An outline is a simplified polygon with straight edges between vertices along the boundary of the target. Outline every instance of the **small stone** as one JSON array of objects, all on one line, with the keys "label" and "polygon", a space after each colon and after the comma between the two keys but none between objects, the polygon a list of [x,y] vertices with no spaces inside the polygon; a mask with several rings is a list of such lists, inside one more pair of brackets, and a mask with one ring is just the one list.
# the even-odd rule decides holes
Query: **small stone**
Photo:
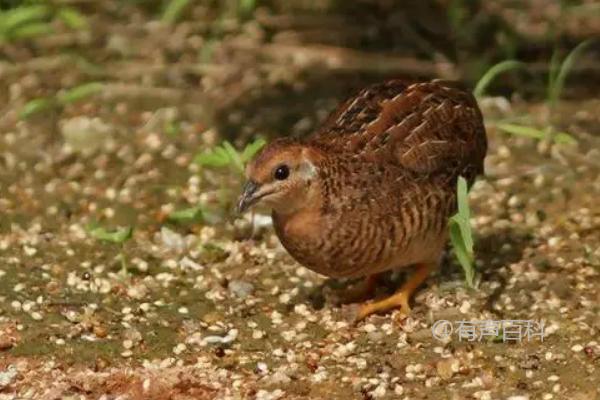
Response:
[{"label": "small stone", "polygon": [[36,311],[31,313],[31,318],[37,321],[39,321],[43,319],[43,318],[42,314]]},{"label": "small stone", "polygon": [[460,364],[458,359],[454,358],[446,358],[448,359],[443,359],[437,362],[436,369],[440,377],[444,379],[448,379],[452,377],[456,373],[459,371]]},{"label": "small stone", "polygon": [[185,240],[182,235],[166,227],[162,227],[160,233],[160,238],[164,246],[171,250],[178,252],[182,252],[185,250],[186,246]]},{"label": "small stone", "polygon": [[178,355],[187,350],[187,346],[183,343],[179,343],[174,347],[173,352],[177,355]]},{"label": "small stone", "polygon": [[583,350],[583,346],[579,344],[577,344],[570,348],[574,352],[581,352]]},{"label": "small stone", "polygon": [[93,328],[93,332],[96,337],[101,338],[105,338],[108,334],[107,330],[103,326],[95,325]]},{"label": "small stone", "polygon": [[12,384],[16,377],[18,373],[17,369],[14,365],[9,365],[7,369],[4,371],[0,372],[0,389],[2,389]]},{"label": "small stone", "polygon": [[109,140],[114,129],[111,125],[106,123],[99,118],[92,118],[82,116],[60,121],[60,129],[66,143],[75,151],[89,152],[95,150]]},{"label": "small stone", "polygon": [[398,384],[397,383],[394,387],[394,393],[399,396],[403,394],[404,393],[404,389],[402,385]]},{"label": "small stone", "polygon": [[248,282],[243,281],[239,280],[233,280],[229,282],[227,287],[230,293],[239,298],[244,299],[251,295],[254,290],[254,285]]}]

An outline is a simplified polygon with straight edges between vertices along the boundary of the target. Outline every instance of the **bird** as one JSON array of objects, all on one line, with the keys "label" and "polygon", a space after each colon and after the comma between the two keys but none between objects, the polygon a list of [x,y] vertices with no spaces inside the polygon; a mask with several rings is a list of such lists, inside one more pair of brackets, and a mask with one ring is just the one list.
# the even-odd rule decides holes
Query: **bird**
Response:
[{"label": "bird", "polygon": [[473,95],[458,82],[443,80],[422,81],[411,83],[394,79],[366,87],[340,105],[315,132],[304,138],[281,137],[270,142],[248,163],[245,173],[247,179],[237,204],[240,213],[258,204],[271,208],[274,230],[282,245],[297,262],[318,273],[334,278],[363,278],[365,293],[372,293],[376,288],[378,276],[387,271],[414,267],[414,272],[394,294],[378,301],[370,300],[359,305],[354,318],[359,321],[372,314],[399,309],[402,316],[411,313],[409,302],[414,293],[440,263],[448,238],[447,222],[457,209],[457,180],[462,176],[470,188],[478,176],[484,174],[484,161],[487,151],[487,139],[482,114]]}]

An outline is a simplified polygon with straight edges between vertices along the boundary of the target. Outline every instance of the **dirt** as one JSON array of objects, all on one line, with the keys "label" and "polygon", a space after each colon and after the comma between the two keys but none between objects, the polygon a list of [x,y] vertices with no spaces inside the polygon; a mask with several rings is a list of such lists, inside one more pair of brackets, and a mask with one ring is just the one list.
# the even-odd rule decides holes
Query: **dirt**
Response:
[{"label": "dirt", "polygon": [[[179,43],[167,40],[192,36],[149,22],[142,28],[149,36],[128,38],[126,62],[132,69],[117,69],[114,53],[107,60],[93,59],[114,82],[130,82],[134,87],[105,89],[103,94],[22,120],[18,116],[27,100],[89,80],[88,73],[65,67],[22,66],[55,50],[3,44],[4,53],[19,52],[17,70],[4,69],[0,144],[0,399],[75,399],[439,399],[600,399],[600,140],[600,100],[592,99],[563,100],[551,114],[543,102],[489,97],[482,100],[490,144],[485,173],[471,191],[477,262],[477,289],[467,289],[461,269],[450,253],[414,299],[412,312],[407,318],[396,312],[371,317],[357,325],[349,321],[349,310],[334,303],[349,282],[329,280],[296,264],[278,243],[265,210],[240,217],[231,211],[241,180],[235,171],[198,167],[193,158],[231,133],[214,117],[210,97],[197,98],[196,78],[156,56],[157,73],[147,64],[140,71],[133,68],[136,54]],[[294,114],[304,110],[304,118],[294,119],[283,99],[295,99],[302,85],[301,73],[289,73],[281,79],[298,85],[260,79],[226,86],[232,94],[240,84],[278,93],[268,109],[255,108],[252,122],[239,131],[239,145],[267,124],[275,134],[310,132],[341,97],[340,84],[322,77],[319,104],[294,103]],[[438,321],[519,320],[543,322],[546,336],[505,342],[501,334],[470,342],[453,335],[447,340],[436,340],[431,327]],[[569,132],[577,143],[561,144],[507,135],[496,128],[498,121],[520,120],[525,116],[528,124]],[[108,228],[133,226],[133,238],[121,244],[104,242],[90,235],[90,222]],[[170,213],[200,204],[204,218],[185,222],[169,220]],[[402,270],[386,277],[378,289],[378,297],[394,290],[405,276]],[[228,129],[238,128],[247,112],[228,107]],[[210,94],[231,74],[227,77],[204,77]],[[234,67],[241,70],[248,59],[237,54]],[[139,87],[166,88],[176,92],[138,91]],[[65,133],[70,122],[77,138]]]}]

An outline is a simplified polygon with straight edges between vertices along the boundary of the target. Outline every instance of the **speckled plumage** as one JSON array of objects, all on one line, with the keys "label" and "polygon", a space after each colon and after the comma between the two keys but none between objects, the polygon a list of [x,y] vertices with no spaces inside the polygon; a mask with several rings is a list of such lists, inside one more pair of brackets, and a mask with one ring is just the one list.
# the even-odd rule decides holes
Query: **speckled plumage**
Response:
[{"label": "speckled plumage", "polygon": [[[395,80],[367,88],[341,105],[314,135],[305,140],[279,139],[267,146],[248,167],[247,175],[256,187],[265,188],[256,197],[272,208],[275,230],[283,245],[298,262],[322,274],[337,277],[365,276],[418,263],[437,263],[445,245],[448,217],[455,212],[455,188],[458,175],[465,176],[470,184],[482,172],[487,143],[481,114],[472,95],[449,82],[435,81],[408,85]],[[280,181],[274,180],[272,171],[283,165],[290,170],[289,178]]]}]

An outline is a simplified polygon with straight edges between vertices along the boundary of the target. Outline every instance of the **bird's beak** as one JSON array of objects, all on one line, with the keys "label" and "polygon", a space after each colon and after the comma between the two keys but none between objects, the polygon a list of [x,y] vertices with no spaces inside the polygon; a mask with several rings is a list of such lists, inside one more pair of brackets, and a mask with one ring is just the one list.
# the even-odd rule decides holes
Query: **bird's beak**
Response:
[{"label": "bird's beak", "polygon": [[245,211],[258,200],[261,196],[257,196],[257,192],[260,186],[255,182],[249,179],[244,186],[242,193],[239,198],[237,208],[239,213],[243,213]]}]

